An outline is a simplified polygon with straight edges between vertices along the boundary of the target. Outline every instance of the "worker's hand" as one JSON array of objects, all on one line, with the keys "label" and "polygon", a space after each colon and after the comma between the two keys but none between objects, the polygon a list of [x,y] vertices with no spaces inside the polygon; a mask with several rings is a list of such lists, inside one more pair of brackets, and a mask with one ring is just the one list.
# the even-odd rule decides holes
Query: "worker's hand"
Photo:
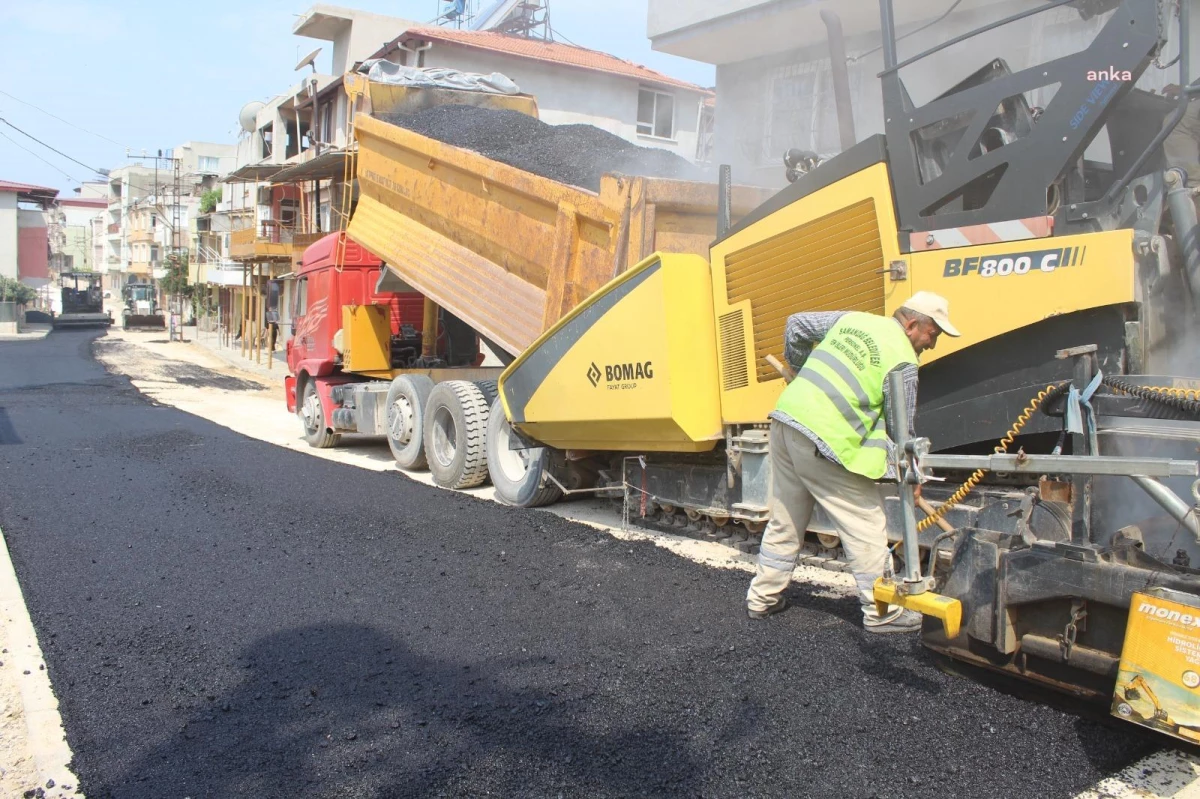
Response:
[{"label": "worker's hand", "polygon": [[919,500],[922,496],[922,484],[918,484],[914,486],[914,498]]}]

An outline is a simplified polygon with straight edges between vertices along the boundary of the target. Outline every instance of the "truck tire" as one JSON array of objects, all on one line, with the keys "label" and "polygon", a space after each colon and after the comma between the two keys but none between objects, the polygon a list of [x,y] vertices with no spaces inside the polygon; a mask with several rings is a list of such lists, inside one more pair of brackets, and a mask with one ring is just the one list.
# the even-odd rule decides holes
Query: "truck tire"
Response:
[{"label": "truck tire", "polygon": [[498,395],[497,380],[482,380],[480,381],[474,381],[474,385],[478,388],[483,395],[487,407],[491,410]]},{"label": "truck tire", "polygon": [[521,450],[510,450],[509,445],[512,428],[505,416],[501,401],[498,397],[492,405],[489,417],[487,437],[487,465],[496,496],[506,504],[518,507],[539,507],[554,503],[561,498],[562,492],[558,486],[547,480],[543,481],[543,472],[549,463],[550,449],[543,447]]},{"label": "truck tire", "polygon": [[424,419],[429,397],[434,387],[432,380],[425,375],[400,375],[392,381],[386,396],[387,420],[386,437],[397,466],[407,469],[423,469],[428,465],[424,444]]},{"label": "truck tire", "polygon": [[442,487],[456,489],[478,486],[488,478],[486,440],[489,409],[480,390],[470,381],[454,380],[436,384],[429,396],[423,426],[426,457],[434,483]]},{"label": "truck tire", "polygon": [[317,389],[315,380],[309,378],[305,383],[302,400],[297,407],[297,414],[304,428],[304,436],[309,445],[315,448],[330,448],[336,445],[340,436],[325,426],[325,414],[320,394]]}]

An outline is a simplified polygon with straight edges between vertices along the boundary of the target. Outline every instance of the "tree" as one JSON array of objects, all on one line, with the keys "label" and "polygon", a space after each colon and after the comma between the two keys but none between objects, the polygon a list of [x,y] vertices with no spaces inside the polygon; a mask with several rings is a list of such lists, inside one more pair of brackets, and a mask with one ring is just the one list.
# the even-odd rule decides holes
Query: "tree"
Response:
[{"label": "tree", "polygon": [[166,275],[160,282],[160,286],[166,295],[187,298],[191,296],[195,287],[189,284],[189,257],[188,252],[184,251],[180,253],[168,255],[165,263]]},{"label": "tree", "polygon": [[14,302],[19,305],[29,304],[38,296],[35,290],[13,278],[0,276],[0,302]]},{"label": "tree", "polygon": [[203,214],[213,212],[222,198],[222,187],[218,186],[201,194],[199,212]]}]

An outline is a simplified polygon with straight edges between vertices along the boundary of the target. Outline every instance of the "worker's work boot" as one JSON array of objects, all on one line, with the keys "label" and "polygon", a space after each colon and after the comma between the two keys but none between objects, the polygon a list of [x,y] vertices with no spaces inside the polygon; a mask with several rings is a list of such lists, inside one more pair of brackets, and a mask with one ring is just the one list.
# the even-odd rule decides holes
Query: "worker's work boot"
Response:
[{"label": "worker's work boot", "polygon": [[758,610],[747,607],[747,614],[750,619],[759,620],[765,619],[772,615],[782,612],[788,607],[788,600],[784,597],[779,595],[772,604],[768,605],[765,609]]},{"label": "worker's work boot", "polygon": [[892,606],[885,615],[871,614],[864,614],[864,629],[868,632],[877,634],[919,632],[922,625],[922,617],[920,613],[897,606]]}]

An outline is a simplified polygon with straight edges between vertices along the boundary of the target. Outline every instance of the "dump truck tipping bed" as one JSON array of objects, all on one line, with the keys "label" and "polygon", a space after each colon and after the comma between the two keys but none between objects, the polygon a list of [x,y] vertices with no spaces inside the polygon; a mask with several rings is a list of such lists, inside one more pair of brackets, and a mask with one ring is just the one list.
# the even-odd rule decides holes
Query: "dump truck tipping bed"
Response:
[{"label": "dump truck tipping bed", "polygon": [[[601,286],[655,251],[706,254],[716,232],[717,185],[658,178],[605,175],[598,193],[560,183],[361,114],[356,120],[360,198],[349,228],[350,235],[380,257],[405,282],[431,298],[509,353],[519,354],[543,332]],[[733,219],[751,211],[774,192],[765,189],[738,187],[732,191]]]}]

